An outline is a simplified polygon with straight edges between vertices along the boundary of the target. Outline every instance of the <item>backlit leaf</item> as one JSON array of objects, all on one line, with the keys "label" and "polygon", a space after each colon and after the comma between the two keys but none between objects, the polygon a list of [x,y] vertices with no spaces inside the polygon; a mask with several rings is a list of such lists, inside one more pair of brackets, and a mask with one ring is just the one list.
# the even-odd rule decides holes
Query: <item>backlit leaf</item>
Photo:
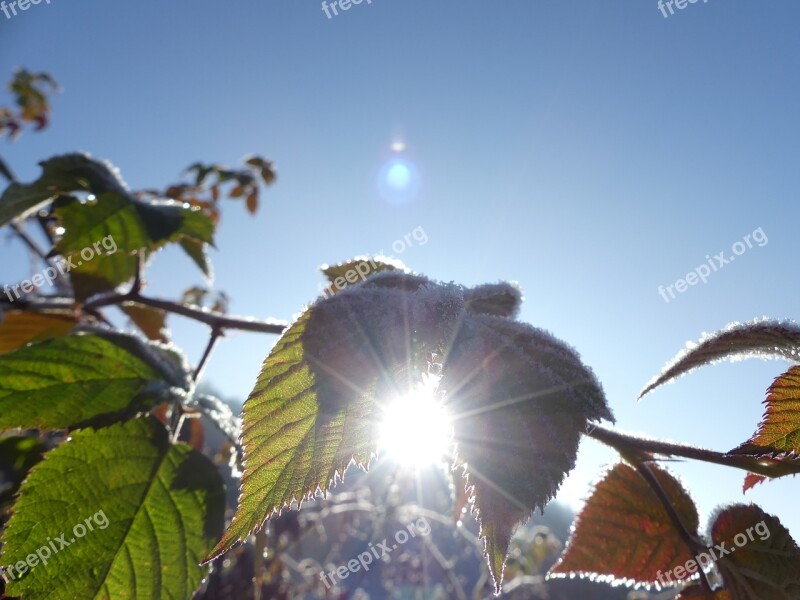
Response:
[{"label": "backlit leaf", "polygon": [[75,431],[70,440],[46,455],[21,486],[14,512],[3,535],[3,552],[0,563],[7,566],[16,565],[63,535],[68,548],[55,541],[46,565],[41,562],[22,576],[9,581],[8,593],[32,600],[191,598],[206,572],[198,564],[223,529],[224,491],[222,480],[212,462],[185,444],[171,445],[167,430],[152,418],[134,420],[103,429]]},{"label": "backlit leaf", "polygon": [[765,401],[766,411],[756,433],[744,444],[733,452],[742,453],[765,454],[769,453],[800,454],[800,366],[795,366],[776,379],[768,391],[768,395]]},{"label": "backlit leaf", "polygon": [[331,284],[327,291],[334,294],[350,285],[361,282],[370,276],[376,273],[388,271],[404,270],[401,263],[381,258],[370,258],[365,256],[334,265],[323,265],[320,269]]},{"label": "backlit leaf", "polygon": [[269,356],[244,409],[243,442],[245,458],[239,509],[227,533],[208,558],[214,558],[260,527],[263,521],[289,504],[326,490],[353,460],[365,464],[377,445],[378,420],[387,404],[411,391],[422,376],[443,367],[442,383],[454,420],[459,463],[465,466],[495,582],[499,588],[510,537],[516,527],[551,498],[574,463],[579,439],[589,420],[612,419],[599,384],[574,351],[545,332],[506,318],[467,312],[464,287],[433,282],[424,277],[391,270],[370,275],[363,283],[353,284],[313,305],[287,330]]},{"label": "backlit leaf", "polygon": [[[715,545],[718,559],[717,564],[733,600],[789,600],[800,598],[800,549],[785,528],[777,518],[766,513],[756,505],[740,505],[730,506],[719,513],[710,528],[709,535]],[[726,554],[719,547],[720,543],[725,545]]]},{"label": "backlit leaf", "polygon": [[[0,429],[27,428],[56,429],[73,427],[99,417],[131,413],[148,408],[156,403],[159,394],[163,394],[176,382],[155,364],[149,364],[142,355],[134,354],[136,341],[127,342],[127,346],[96,335],[74,335],[45,341],[0,356]],[[125,340],[124,336],[118,336],[115,340]]]},{"label": "backlit leaf", "polygon": [[706,336],[697,344],[691,344],[674,359],[660,375],[647,384],[640,394],[640,398],[667,382],[704,365],[728,358],[746,358],[750,357],[771,358],[778,358],[796,362],[800,359],[800,327],[792,322],[781,322],[765,320],[760,320],[747,323],[734,323],[714,335]]},{"label": "backlit leaf", "polygon": [[468,482],[471,487],[490,566],[498,591],[502,581],[503,567],[513,532],[537,508],[542,509],[555,495],[566,475],[574,468],[579,442],[588,422],[604,419],[613,420],[600,385],[573,350],[544,331],[505,318],[486,315],[472,315],[464,319],[445,361],[442,384],[448,395],[448,409],[454,416],[454,434],[459,462],[465,463]]},{"label": "backlit leaf", "polygon": [[166,312],[152,307],[129,302],[121,304],[120,308],[131,320],[150,340],[167,342],[168,338],[166,326]]},{"label": "backlit leaf", "polygon": [[[570,576],[591,577],[630,585],[661,584],[667,581],[665,575],[693,558],[692,554],[677,532],[665,509],[645,480],[630,466],[620,463],[614,467],[596,487],[577,519],[574,529],[562,558],[551,570],[549,576]],[[694,533],[698,530],[699,521],[694,503],[678,481],[665,471],[651,464],[651,468],[687,528]]]},{"label": "backlit leaf", "polygon": [[119,175],[118,171],[109,164],[92,159],[88,154],[72,153],[53,157],[40,163],[42,174],[37,180],[30,184],[13,183],[8,187],[0,198],[0,227],[14,219],[26,216],[42,205],[60,195],[79,191],[97,194],[109,192],[121,195],[128,194],[126,185]]},{"label": "backlit leaf", "polygon": [[75,318],[61,314],[37,313],[18,311],[9,311],[3,315],[0,325],[0,355],[22,347],[30,343],[63,336],[67,334],[75,325]]}]

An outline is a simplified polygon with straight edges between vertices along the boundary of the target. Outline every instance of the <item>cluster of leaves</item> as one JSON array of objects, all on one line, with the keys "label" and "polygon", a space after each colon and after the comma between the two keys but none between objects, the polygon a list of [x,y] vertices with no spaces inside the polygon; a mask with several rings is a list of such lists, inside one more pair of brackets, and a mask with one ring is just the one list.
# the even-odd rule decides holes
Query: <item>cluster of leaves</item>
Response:
[{"label": "cluster of leaves", "polygon": [[[661,457],[684,456],[748,469],[745,490],[766,478],[800,473],[800,369],[794,366],[770,387],[764,419],[749,441],[724,454],[659,443],[606,430],[599,423],[614,420],[599,382],[573,349],[546,332],[516,320],[522,294],[514,285],[500,283],[471,288],[436,282],[392,264],[372,261],[364,281],[339,288],[310,305],[291,326],[226,316],[225,296],[211,300],[204,287],[190,288],[179,303],[143,296],[143,270],[157,251],[174,242],[210,277],[211,269],[206,254],[219,220],[217,202],[223,185],[231,198],[246,198],[249,211],[257,210],[259,185],[272,185],[276,175],[271,162],[254,156],[238,171],[215,165],[193,164],[194,182],[170,187],[165,193],[130,191],[114,167],[84,154],[66,154],[41,162],[42,176],[28,184],[12,181],[0,197],[0,227],[10,225],[34,249],[21,224],[35,214],[52,249],[40,257],[46,262],[58,256],[71,265],[56,296],[35,291],[0,304],[0,433],[3,566],[22,565],[49,540],[66,536],[89,515],[105,512],[109,527],[74,542],[77,548],[53,555],[48,565],[11,579],[7,592],[28,598],[127,597],[190,597],[208,571],[201,567],[247,539],[287,508],[327,492],[353,463],[366,466],[376,452],[378,424],[386,402],[412,392],[424,378],[437,378],[439,399],[453,417],[452,463],[457,509],[468,503],[478,520],[483,553],[499,594],[513,533],[537,508],[543,511],[575,464],[581,435],[591,435],[619,450],[623,460],[597,485],[552,576],[588,576],[639,586],[669,586],[686,598],[791,600],[800,597],[800,550],[777,518],[754,506],[736,505],[720,510],[702,538],[696,508],[677,480],[656,464]],[[270,353],[244,407],[241,441],[243,477],[237,511],[224,535],[224,486],[216,463],[202,452],[205,435],[198,414],[214,422],[225,435],[236,437],[239,424],[218,400],[197,393],[197,380],[218,336],[230,328],[283,334]],[[681,355],[643,393],[708,362],[739,355],[776,356],[795,362],[800,355],[800,328],[791,323],[758,322],[732,327]],[[172,311],[211,326],[211,338],[200,364],[193,370],[179,350],[164,343],[166,313]],[[22,115],[48,109],[37,85],[49,80],[21,78]],[[710,546],[737,547],[707,568],[681,569]],[[145,337],[120,332],[102,310],[117,305],[139,328]],[[357,261],[324,269],[330,281],[355,267]],[[771,535],[736,541],[763,522]],[[99,252],[97,241],[111,239],[115,251]],[[98,256],[84,261],[83,249],[98,248]]]},{"label": "cluster of leaves", "polygon": [[[787,600],[800,598],[800,549],[781,522],[755,505],[738,504],[721,508],[709,524],[706,538],[698,534],[699,518],[693,501],[675,478],[652,462],[653,456],[648,454],[637,466],[649,470],[658,483],[653,489],[632,467],[622,463],[610,470],[599,484],[585,506],[562,559],[551,571],[551,577],[582,576],[640,586],[672,587],[681,590],[680,598],[706,598],[720,600]],[[766,412],[757,430],[749,440],[719,458],[744,469],[748,464],[758,466],[764,474],[749,473],[745,479],[744,492],[766,479],[797,473],[800,459],[800,367],[793,366],[773,383],[765,400]],[[722,359],[751,357],[780,358],[796,362],[800,354],[800,327],[793,323],[762,320],[733,325],[682,352],[642,391],[641,396],[696,368]],[[697,556],[713,557],[713,566],[704,569]],[[716,574],[724,583],[714,591],[710,588]],[[761,524],[758,538],[751,532]]]},{"label": "cluster of leaves", "polygon": [[186,175],[194,175],[194,180],[189,183],[179,183],[168,186],[164,192],[145,190],[144,194],[157,196],[161,195],[203,209],[216,223],[220,216],[218,204],[222,193],[227,190],[227,196],[231,199],[245,199],[247,209],[252,215],[258,211],[260,182],[267,186],[273,185],[277,178],[274,162],[259,156],[245,157],[242,169],[231,169],[223,165],[195,163],[186,169]]},{"label": "cluster of leaves", "polygon": [[[16,139],[21,132],[25,123],[34,123],[36,131],[40,131],[46,127],[49,121],[51,110],[47,95],[47,91],[58,91],[58,85],[50,75],[44,72],[38,73],[32,73],[24,69],[18,69],[10,82],[8,87],[14,98],[16,107],[0,106],[0,137],[7,136],[10,141]],[[12,180],[13,176],[8,166],[0,158],[0,174],[8,180]]]},{"label": "cluster of leaves", "polygon": [[47,95],[47,91],[58,91],[58,85],[50,75],[44,72],[38,73],[32,73],[24,69],[18,69],[9,84],[9,89],[15,97],[16,109],[8,107],[0,107],[0,136],[6,135],[13,139],[19,135],[25,123],[34,123],[36,131],[47,127],[51,111]]}]

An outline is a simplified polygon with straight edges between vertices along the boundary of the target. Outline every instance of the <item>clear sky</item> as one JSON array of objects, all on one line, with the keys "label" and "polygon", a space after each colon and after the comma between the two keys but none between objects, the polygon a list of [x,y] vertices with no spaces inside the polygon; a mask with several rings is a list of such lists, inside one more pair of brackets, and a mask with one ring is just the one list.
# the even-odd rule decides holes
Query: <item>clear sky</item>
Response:
[{"label": "clear sky", "polygon": [[[16,65],[51,72],[64,88],[54,100],[53,124],[44,134],[28,134],[0,151],[22,179],[37,177],[36,161],[56,153],[83,149],[115,163],[133,188],[165,186],[194,160],[236,163],[249,152],[274,158],[280,174],[254,219],[239,204],[226,204],[213,258],[217,271],[215,286],[230,293],[234,313],[289,319],[319,292],[318,265],[384,249],[420,226],[428,239],[395,254],[411,267],[434,278],[471,285],[503,279],[519,281],[527,297],[520,317],[574,344],[602,380],[621,429],[729,450],[751,436],[761,415],[765,389],[786,365],[756,361],[709,367],[636,403],[637,392],[686,342],[730,323],[760,316],[800,317],[797,270],[800,114],[800,3],[790,0],[765,3],[736,0],[697,2],[665,18],[654,0],[626,2],[508,0],[504,2],[367,0],[329,20],[316,0],[213,2],[206,0],[73,2],[50,0],[8,19],[0,12],[0,77],[6,79]],[[700,506],[702,523],[716,504],[747,499],[777,514],[800,537],[796,479],[768,483],[742,498],[743,473],[718,466],[674,465]],[[214,356],[206,377],[229,396],[246,397],[274,337],[232,334]],[[172,297],[201,280],[195,267],[177,251],[157,257],[148,292]],[[658,293],[723,250],[726,256],[747,235],[766,240],[666,303]],[[583,443],[578,468],[559,498],[577,504],[613,454],[592,442]],[[382,194],[378,180],[397,140],[405,141],[417,194]],[[2,281],[24,276],[27,257],[15,241],[1,240]],[[206,331],[200,326],[173,318],[176,341],[198,359]],[[407,173],[389,170],[397,184]]]}]

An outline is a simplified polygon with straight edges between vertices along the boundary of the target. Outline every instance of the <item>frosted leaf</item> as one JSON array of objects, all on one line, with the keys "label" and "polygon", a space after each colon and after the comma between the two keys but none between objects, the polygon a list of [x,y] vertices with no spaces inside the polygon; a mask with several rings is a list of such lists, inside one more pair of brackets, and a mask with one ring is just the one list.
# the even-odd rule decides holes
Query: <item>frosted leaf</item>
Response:
[{"label": "frosted leaf", "polygon": [[493,315],[512,318],[517,317],[522,300],[522,290],[512,283],[501,282],[494,284],[486,284],[466,290],[465,295],[465,306],[466,310],[473,313]]},{"label": "frosted leaf", "polygon": [[783,359],[793,362],[798,362],[800,347],[800,327],[794,321],[777,321],[764,318],[745,323],[732,323],[723,330],[712,335],[706,335],[696,344],[690,344],[667,365],[660,375],[649,382],[639,395],[639,399],[665,383],[704,365],[727,359],[761,358],[766,359]]}]

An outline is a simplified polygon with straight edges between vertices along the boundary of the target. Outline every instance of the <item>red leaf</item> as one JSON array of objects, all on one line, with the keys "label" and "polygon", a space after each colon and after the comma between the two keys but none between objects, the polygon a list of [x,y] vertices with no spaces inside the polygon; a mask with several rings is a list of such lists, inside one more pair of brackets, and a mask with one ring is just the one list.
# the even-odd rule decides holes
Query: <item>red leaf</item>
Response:
[{"label": "red leaf", "polygon": [[[710,529],[710,537],[715,545],[719,569],[733,600],[787,600],[800,597],[800,549],[777,518],[766,513],[756,505],[733,505],[719,513]],[[724,543],[724,549],[719,548]]]},{"label": "red leaf", "polygon": [[765,481],[767,477],[753,473],[749,473],[745,478],[743,489],[743,493],[745,493],[757,485]]},{"label": "red leaf", "polygon": [[[570,576],[591,577],[616,583],[662,585],[665,580],[659,581],[659,575],[670,572],[694,558],[674,527],[667,512],[645,480],[632,468],[625,464],[617,464],[597,486],[579,516],[565,552],[548,576]],[[699,524],[695,505],[679,482],[666,471],[650,465],[687,529],[696,532]],[[686,578],[693,576],[687,572]]]}]

